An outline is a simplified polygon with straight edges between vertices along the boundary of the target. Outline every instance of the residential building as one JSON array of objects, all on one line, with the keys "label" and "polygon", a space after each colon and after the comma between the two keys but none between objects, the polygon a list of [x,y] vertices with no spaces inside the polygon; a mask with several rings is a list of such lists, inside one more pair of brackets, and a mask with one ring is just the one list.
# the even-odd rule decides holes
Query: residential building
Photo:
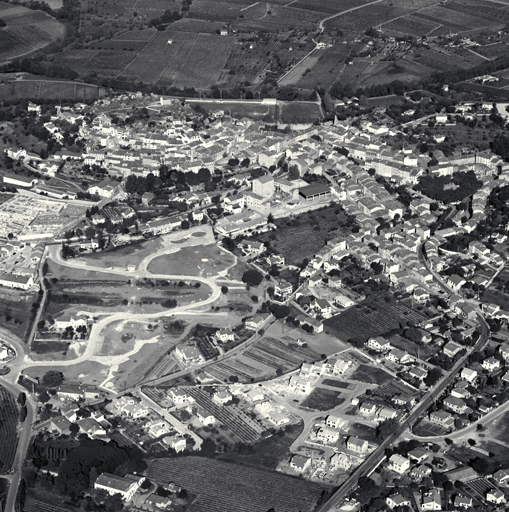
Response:
[{"label": "residential building", "polygon": [[443,348],[443,350],[444,354],[452,358],[453,357],[464,348],[464,347],[454,342],[450,341]]},{"label": "residential building", "polygon": [[436,424],[440,425],[446,428],[452,428],[454,424],[454,418],[452,414],[446,411],[433,411],[429,416],[429,421]]},{"label": "residential building", "polygon": [[421,509],[427,511],[429,510],[434,511],[439,511],[443,509],[443,502],[442,498],[441,493],[438,489],[433,489],[422,494],[422,498]]},{"label": "residential building", "polygon": [[389,469],[398,473],[402,474],[409,470],[410,466],[410,460],[405,457],[399,454],[393,454],[389,459],[389,466],[388,464]]},{"label": "residential building", "polygon": [[469,509],[472,507],[472,498],[458,494],[458,495],[455,496],[454,501],[454,506],[458,508]]},{"label": "residential building", "polygon": [[339,442],[339,431],[332,428],[326,427],[321,427],[316,434],[316,438],[321,441],[327,444],[333,444]]},{"label": "residential building", "polygon": [[411,507],[411,503],[409,499],[405,497],[400,494],[394,494],[387,497],[386,500],[387,505],[392,509],[399,507],[407,506]]},{"label": "residential building", "polygon": [[352,436],[348,438],[346,445],[348,450],[355,452],[355,453],[363,455],[367,452],[369,448],[369,444],[367,440],[362,439]]},{"label": "residential building", "polygon": [[493,503],[499,505],[503,504],[506,502],[504,493],[499,489],[492,489],[487,492],[486,497],[486,501],[490,503]]},{"label": "residential building", "polygon": [[125,502],[131,501],[138,489],[145,480],[145,477],[137,475],[126,475],[124,478],[110,473],[102,473],[97,479],[94,484],[94,488],[105,490],[109,495],[119,494]]},{"label": "residential building", "polygon": [[498,371],[501,367],[501,362],[497,359],[493,357],[488,357],[490,358],[485,359],[482,364],[482,367],[490,372]]},{"label": "residential building", "polygon": [[343,419],[338,416],[330,415],[328,415],[325,420],[325,425],[330,428],[334,429],[338,429],[343,428],[346,424],[346,420]]},{"label": "residential building", "polygon": [[311,463],[311,458],[299,455],[294,455],[291,459],[290,463],[290,467],[291,467],[297,471],[302,472],[303,472],[310,467]]},{"label": "residential building", "polygon": [[369,338],[366,344],[368,348],[369,348],[378,352],[386,352],[391,351],[392,347],[389,341],[386,339],[380,336],[379,336],[375,338]]}]

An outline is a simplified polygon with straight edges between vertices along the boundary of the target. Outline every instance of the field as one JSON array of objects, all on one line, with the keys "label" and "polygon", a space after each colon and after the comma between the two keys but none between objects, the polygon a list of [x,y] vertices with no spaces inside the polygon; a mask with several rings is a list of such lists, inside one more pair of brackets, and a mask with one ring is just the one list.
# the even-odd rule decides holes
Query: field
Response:
[{"label": "field", "polygon": [[64,35],[64,27],[51,16],[44,12],[30,9],[20,6],[15,6],[1,2],[1,4],[4,8],[0,10],[2,14],[2,20],[6,22],[6,27],[0,29],[0,62],[4,62],[16,57],[28,54],[47,45]]},{"label": "field", "polygon": [[[95,361],[89,361],[75,365],[68,366],[60,369],[64,375],[66,382],[85,383],[93,385],[99,385],[104,381],[108,373],[108,367]],[[37,377],[42,378],[46,372],[55,369],[55,365],[50,361],[48,361],[48,366],[39,366],[29,367],[24,370],[24,373],[32,377]]]},{"label": "field", "polygon": [[0,432],[0,474],[6,474],[11,468],[13,463],[17,445],[17,426],[19,414],[18,406],[14,398],[5,388],[0,387],[0,419],[1,423]]},{"label": "field", "polygon": [[0,294],[0,327],[6,329],[24,340],[27,335],[30,326],[29,321],[32,304],[35,298],[35,294],[4,290]]},{"label": "field", "polygon": [[149,463],[146,477],[159,483],[173,481],[198,497],[189,508],[189,512],[266,512],[271,508],[288,512],[307,512],[312,510],[325,487],[320,485],[277,473],[226,462],[198,457],[191,456],[179,458],[156,460]]},{"label": "field", "polygon": [[299,367],[302,362],[310,362],[319,359],[319,354],[309,348],[304,348],[292,343],[280,341],[274,338],[266,337],[251,345],[249,349],[242,354],[207,367],[207,373],[221,381],[227,381],[230,376],[237,376],[240,382],[250,382],[275,377],[278,368],[284,373]]},{"label": "field", "polygon": [[346,382],[340,381],[333,379],[324,379],[322,383],[324,385],[341,389],[349,389],[351,385],[352,384],[350,384]]},{"label": "field", "polygon": [[358,338],[363,340],[385,334],[393,329],[400,327],[400,323],[410,321],[417,323],[427,318],[424,313],[412,307],[411,302],[407,299],[388,302],[382,296],[372,296],[363,302],[329,319],[324,322],[325,328],[330,334],[334,334],[344,341],[348,340],[352,338]]},{"label": "field", "polygon": [[349,379],[356,381],[363,382],[369,384],[376,384],[380,386],[393,379],[393,377],[382,369],[376,367],[364,365],[359,365],[349,377]]},{"label": "field", "polygon": [[448,431],[445,428],[430,422],[424,418],[420,423],[415,426],[413,430],[414,434],[418,436],[425,437],[443,436]]},{"label": "field", "polygon": [[292,219],[284,218],[275,220],[277,238],[273,241],[269,239],[271,233],[263,233],[254,239],[263,242],[270,241],[271,247],[283,255],[288,264],[300,265],[304,258],[309,258],[313,256],[326,244],[327,240],[344,233],[340,224],[346,220],[346,216],[334,206],[327,206],[323,209],[299,215]]},{"label": "field", "polygon": [[159,274],[194,276],[208,277],[215,276],[224,271],[234,264],[234,257],[230,254],[225,252],[215,245],[206,245],[202,246],[185,247],[173,253],[165,255],[158,256],[149,263],[147,269],[150,273]]},{"label": "field", "polygon": [[22,80],[0,84],[0,100],[4,101],[14,99],[40,99],[71,100],[76,101],[92,99],[97,99],[102,95],[103,89],[98,86],[76,82],[68,82],[45,80]]},{"label": "field", "polygon": [[341,394],[331,390],[320,388],[315,388],[307,398],[301,403],[301,407],[321,411],[327,411],[335,408],[344,403],[345,399]]},{"label": "field", "polygon": [[323,117],[320,107],[317,103],[305,102],[292,102],[283,104],[279,118],[279,121],[283,123],[309,123],[322,119]]},{"label": "field", "polygon": [[[65,508],[49,502],[42,501],[29,495],[26,499],[23,509],[24,512],[68,512],[75,509]],[[54,502],[55,497],[56,496],[52,495],[51,501]]]},{"label": "field", "polygon": [[226,461],[240,463],[249,466],[254,466],[272,470],[276,469],[281,460],[290,458],[290,453],[289,448],[298,437],[304,428],[302,423],[298,425],[287,427],[284,431],[280,431],[275,435],[269,437],[251,446],[249,453],[240,453],[237,451],[229,451],[221,455],[220,459]]}]

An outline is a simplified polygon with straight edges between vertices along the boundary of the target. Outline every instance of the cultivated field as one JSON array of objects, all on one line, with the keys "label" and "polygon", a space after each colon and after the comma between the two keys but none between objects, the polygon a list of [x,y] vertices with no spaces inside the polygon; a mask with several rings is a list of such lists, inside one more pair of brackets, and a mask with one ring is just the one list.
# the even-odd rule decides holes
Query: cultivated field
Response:
[{"label": "cultivated field", "polygon": [[288,512],[307,512],[312,510],[325,487],[299,479],[286,476],[276,472],[269,472],[259,469],[201,457],[190,456],[181,458],[157,460],[150,462],[147,474],[149,479],[162,483],[173,481],[197,496],[188,510],[192,512],[266,512],[271,508]]},{"label": "cultivated field", "polygon": [[414,308],[409,299],[390,302],[386,302],[383,296],[373,296],[357,305],[324,322],[325,329],[332,334],[336,335],[341,339],[346,341],[352,338],[358,338],[363,340],[385,334],[393,329],[400,327],[400,323],[411,321],[417,323],[428,317],[423,313]]},{"label": "cultivated field", "polygon": [[0,420],[2,424],[0,431],[0,474],[6,474],[11,468],[13,463],[16,450],[18,437],[17,430],[17,426],[19,415],[19,410],[15,398],[5,389],[0,386]]},{"label": "cultivated field", "polygon": [[240,382],[251,382],[255,380],[262,380],[276,376],[276,371],[279,369],[285,372],[298,368],[302,363],[314,361],[320,358],[319,354],[309,348],[303,348],[296,344],[267,337],[256,342],[243,354],[212,365],[207,367],[207,373],[221,381],[227,381],[232,376],[236,376]]},{"label": "cultivated field", "polygon": [[76,101],[92,99],[97,99],[103,94],[103,89],[98,86],[76,82],[69,82],[46,80],[22,80],[0,84],[0,100],[4,101],[14,99],[40,99],[71,100]]},{"label": "cultivated field", "polygon": [[54,18],[43,11],[31,10],[25,7],[19,6],[15,6],[2,2],[0,8],[1,18],[6,24],[5,28],[0,29],[0,62],[4,62],[16,57],[28,54],[51,43],[64,35],[64,27]]}]

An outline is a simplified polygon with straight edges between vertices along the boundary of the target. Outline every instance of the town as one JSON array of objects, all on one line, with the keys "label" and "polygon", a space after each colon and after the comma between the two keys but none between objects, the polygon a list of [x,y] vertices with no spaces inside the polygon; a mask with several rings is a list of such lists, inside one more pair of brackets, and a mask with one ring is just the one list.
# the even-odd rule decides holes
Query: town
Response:
[{"label": "town", "polygon": [[[466,101],[414,120],[407,110],[396,120],[382,107],[358,118],[303,125],[272,125],[245,117],[237,119],[220,107],[208,113],[186,101],[137,93],[118,93],[87,104],[50,105],[27,102],[20,116],[36,126],[53,147],[49,155],[18,143],[12,122],[3,122],[5,153],[2,174],[1,294],[2,382],[18,400],[5,391],[6,415],[14,440],[1,461],[6,472],[20,458],[7,498],[23,503],[24,511],[40,510],[58,494],[60,511],[67,500],[91,510],[234,510],[281,510],[502,510],[508,497],[509,461],[505,429],[509,376],[509,314],[506,283],[509,165],[496,148],[444,147],[443,130],[455,131],[474,119],[482,127],[504,126],[508,114],[497,103]],[[253,497],[254,488],[240,491],[238,500],[226,491],[226,480],[241,488],[248,479],[274,486],[274,493]],[[223,476],[219,480],[201,476],[213,472]]]}]

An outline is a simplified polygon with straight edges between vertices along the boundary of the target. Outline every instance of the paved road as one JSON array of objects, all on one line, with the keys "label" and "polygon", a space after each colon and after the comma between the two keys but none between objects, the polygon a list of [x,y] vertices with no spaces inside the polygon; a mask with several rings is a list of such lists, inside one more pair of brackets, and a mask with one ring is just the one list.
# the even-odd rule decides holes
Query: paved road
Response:
[{"label": "paved road", "polygon": [[[22,468],[26,456],[31,435],[36,412],[36,406],[32,397],[28,396],[26,401],[27,411],[27,416],[24,423],[21,426],[15,458],[10,479],[10,483],[4,512],[15,512],[15,502],[18,489],[22,474]],[[13,385],[0,378],[0,385],[5,387],[16,399],[21,391],[27,391],[17,385]]]}]

